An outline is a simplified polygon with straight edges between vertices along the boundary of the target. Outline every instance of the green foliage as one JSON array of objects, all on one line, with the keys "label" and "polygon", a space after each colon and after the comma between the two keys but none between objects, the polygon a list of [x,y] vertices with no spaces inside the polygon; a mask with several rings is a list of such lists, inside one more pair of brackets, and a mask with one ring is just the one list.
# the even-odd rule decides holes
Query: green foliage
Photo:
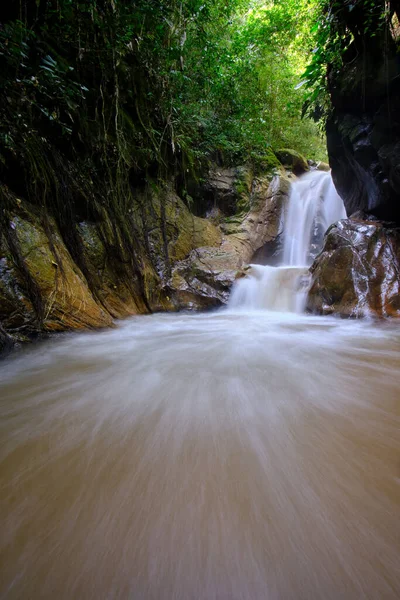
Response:
[{"label": "green foliage", "polygon": [[[94,185],[101,178],[105,205],[111,196],[122,206],[126,203],[135,173],[156,172],[160,177],[197,171],[208,157],[219,157],[228,162],[248,160],[253,153],[265,154],[268,148],[292,146],[312,157],[324,155],[324,145],[312,122],[299,119],[305,91],[294,89],[306,59],[309,40],[308,25],[313,15],[313,2],[288,0],[262,2],[253,0],[114,0],[106,1],[39,0],[35,3],[23,0],[10,10],[8,19],[0,28],[0,89],[2,97],[0,108],[0,159],[5,167],[2,174],[4,180],[13,181],[13,159],[21,165],[32,197],[38,197],[37,183],[43,182],[40,197],[57,197],[58,161],[64,165],[67,179],[69,173]],[[89,205],[91,195],[89,186],[84,195]],[[48,158],[36,159],[34,153],[46,154]]]}]

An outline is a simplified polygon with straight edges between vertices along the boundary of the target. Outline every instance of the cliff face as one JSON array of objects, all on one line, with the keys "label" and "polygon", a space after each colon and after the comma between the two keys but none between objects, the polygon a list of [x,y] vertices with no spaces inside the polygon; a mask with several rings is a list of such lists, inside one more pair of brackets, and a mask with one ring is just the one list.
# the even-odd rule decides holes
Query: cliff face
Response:
[{"label": "cliff face", "polygon": [[[334,183],[344,202],[349,219],[335,224],[326,234],[323,249],[311,268],[313,279],[308,300],[308,310],[321,314],[339,314],[344,317],[400,317],[400,237],[400,61],[398,28],[399,2],[386,3],[389,19],[383,27],[381,3],[357,3],[337,8],[343,30],[352,34],[352,40],[343,57],[344,64],[341,69],[331,69],[328,75],[329,89],[333,110],[328,120],[326,129],[329,159]],[[377,15],[368,22],[367,13],[376,7]]]},{"label": "cliff face", "polygon": [[[215,169],[210,172],[209,186],[215,186],[214,205],[207,218],[195,216],[169,184],[158,185],[152,184],[134,194],[121,219],[117,219],[105,208],[96,219],[74,219],[68,227],[63,226],[51,210],[35,205],[3,188],[3,208],[0,220],[0,351],[8,348],[13,340],[22,341],[45,333],[112,326],[114,319],[161,310],[202,309],[221,305],[227,301],[231,285],[240,270],[259,250],[274,242],[282,232],[282,215],[288,195],[291,174],[281,169],[255,177],[250,168],[242,167],[234,171],[228,187],[220,199],[220,186],[215,184]],[[231,199],[227,215],[224,201],[226,191]]]},{"label": "cliff face", "polygon": [[349,216],[358,211],[363,211],[380,219],[400,223],[400,55],[398,51],[398,45],[389,33],[383,36],[377,32],[375,37],[354,40],[344,55],[344,67],[339,71],[330,70],[328,81],[333,111],[327,123],[327,135],[328,151],[334,183],[345,204]]},{"label": "cliff face", "polygon": [[[0,230],[0,320],[5,345],[4,330],[19,339],[45,332],[112,326],[113,319],[156,310],[174,308],[162,285],[174,261],[185,258],[193,248],[204,245],[219,245],[222,235],[212,223],[192,215],[179,197],[169,187],[138,195],[126,214],[125,225],[131,232],[128,240],[121,224],[112,220],[105,210],[101,219],[94,221],[80,221],[73,224],[73,236],[60,229],[55,217],[49,212],[8,193],[7,208],[3,212]],[[131,226],[134,221],[136,227],[132,233]],[[136,245],[132,249],[131,239]]]}]

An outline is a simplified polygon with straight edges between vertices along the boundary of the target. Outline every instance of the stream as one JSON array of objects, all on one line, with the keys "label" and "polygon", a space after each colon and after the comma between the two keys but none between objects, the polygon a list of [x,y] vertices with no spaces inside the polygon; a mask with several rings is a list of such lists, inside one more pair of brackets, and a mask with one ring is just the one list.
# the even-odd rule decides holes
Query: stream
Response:
[{"label": "stream", "polygon": [[214,313],[141,316],[120,323],[115,330],[72,335],[45,342],[4,361],[0,366],[1,428],[0,471],[2,532],[0,544],[0,598],[82,599],[227,600],[394,599],[400,596],[399,520],[400,510],[400,331],[397,325],[350,321],[275,312],[222,310]]},{"label": "stream", "polygon": [[278,267],[255,265],[235,286],[228,307],[205,314],[158,314],[131,318],[106,331],[66,334],[22,350],[0,362],[0,599],[14,600],[397,600],[400,596],[400,331],[397,321],[347,320],[303,314],[313,248],[321,243],[319,231],[344,214],[328,173],[309,175],[295,188],[289,209],[283,263]]}]

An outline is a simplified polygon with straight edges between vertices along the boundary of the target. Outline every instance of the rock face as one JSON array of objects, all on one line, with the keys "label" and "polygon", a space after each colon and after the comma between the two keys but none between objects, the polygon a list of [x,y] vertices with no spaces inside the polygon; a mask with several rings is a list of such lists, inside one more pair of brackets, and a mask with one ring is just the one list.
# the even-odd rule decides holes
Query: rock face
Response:
[{"label": "rock face", "polygon": [[317,258],[311,269],[313,279],[306,308],[311,312],[321,314],[338,314],[343,317],[363,317],[367,316],[384,317],[400,317],[400,229],[387,227],[383,224],[376,221],[367,221],[359,219],[342,220],[328,229],[323,250]]},{"label": "rock face", "polygon": [[[219,175],[218,186],[214,174],[208,185],[216,192],[213,198],[214,207],[208,219],[195,216],[174,191],[172,185],[150,186],[136,195],[123,223],[116,223],[106,211],[95,221],[77,221],[72,232],[63,230],[55,217],[42,208],[9,194],[0,220],[0,352],[10,346],[11,341],[23,341],[43,333],[79,329],[89,329],[111,326],[114,319],[158,310],[204,309],[219,306],[227,302],[232,284],[251,260],[273,263],[274,255],[279,255],[284,212],[288,198],[291,175],[280,166],[262,176],[254,177],[250,168],[240,167]],[[126,243],[134,231],[134,247]]]},{"label": "rock face", "polygon": [[253,260],[263,250],[267,259],[279,246],[278,241],[283,229],[283,215],[289,193],[290,181],[288,177],[275,175],[272,180],[268,177],[256,179],[253,183],[251,195],[248,200],[250,212],[227,219],[221,223],[222,236],[221,243],[217,246],[205,246],[194,249],[185,260],[177,262],[172,272],[172,276],[166,286],[166,291],[178,309],[187,308],[194,309],[207,308],[224,304],[228,301],[231,287],[236,277],[241,275],[243,267]]},{"label": "rock face", "polygon": [[[168,188],[157,192],[152,200],[147,199],[146,208],[142,207],[140,198],[132,210],[136,212],[138,252],[134,254],[124,247],[123,232],[106,219],[98,222],[82,222],[78,224],[74,241],[78,248],[72,248],[62,236],[54,218],[28,202],[15,198],[2,221],[0,231],[0,351],[10,343],[10,334],[14,340],[24,340],[42,333],[75,329],[88,329],[111,326],[114,319],[156,310],[172,310],[176,308],[167,295],[164,284],[170,276],[172,265],[183,259],[197,246],[220,247],[222,239],[221,231],[207,220],[193,216],[180,198]],[[162,215],[162,205],[166,209]]]},{"label": "rock face", "polygon": [[76,265],[67,251],[53,220],[49,219],[47,224],[52,234],[49,238],[33,207],[19,206],[9,224],[9,230],[2,237],[0,249],[0,319],[5,329],[18,335],[32,334],[41,331],[56,331],[107,326],[112,324],[112,318],[95,300],[82,273]]},{"label": "rock face", "polygon": [[[400,62],[397,46],[389,31],[385,37],[378,30],[377,34],[364,42],[356,37],[350,45],[344,57],[344,66],[339,71],[332,69],[328,78],[333,111],[327,123],[327,137],[329,160],[335,185],[339,194],[343,198],[348,216],[357,211],[362,210],[382,220],[400,222]],[[351,13],[347,10],[348,19],[355,19],[355,13],[363,10],[364,3],[355,3],[355,10]],[[361,23],[365,16],[360,15]],[[374,25],[380,26],[377,20]]]}]

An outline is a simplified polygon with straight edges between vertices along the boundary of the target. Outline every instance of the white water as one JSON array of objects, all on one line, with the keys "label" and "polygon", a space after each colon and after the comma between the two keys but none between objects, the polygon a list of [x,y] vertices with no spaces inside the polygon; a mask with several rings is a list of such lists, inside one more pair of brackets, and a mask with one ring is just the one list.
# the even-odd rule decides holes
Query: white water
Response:
[{"label": "white water", "polygon": [[310,278],[308,268],[312,262],[310,251],[313,238],[318,228],[325,232],[331,224],[346,217],[344,205],[333,184],[330,172],[314,171],[305,175],[292,184],[287,211],[284,221],[284,238],[283,265],[279,267],[256,265],[250,265],[251,269],[247,276],[236,283],[231,295],[229,306],[234,309],[265,309],[277,311],[304,312]]},{"label": "white water", "polygon": [[43,343],[0,365],[0,599],[9,600],[398,600],[400,593],[399,519],[400,515],[400,331],[394,323],[377,328],[365,323],[278,313],[222,311],[214,314],[141,316],[120,324],[118,329],[91,334],[77,334]]},{"label": "white water", "polygon": [[307,267],[277,267],[257,265],[250,265],[251,273],[236,283],[233,289],[229,302],[229,308],[236,310],[240,309],[246,311],[259,309],[265,310],[302,313],[308,289],[309,273]]},{"label": "white water", "polygon": [[283,264],[293,266],[310,266],[312,262],[310,255],[310,247],[316,221],[325,232],[331,224],[346,217],[346,213],[342,199],[338,195],[334,186],[330,172],[313,171],[300,178],[292,184],[287,215],[285,219]]}]

